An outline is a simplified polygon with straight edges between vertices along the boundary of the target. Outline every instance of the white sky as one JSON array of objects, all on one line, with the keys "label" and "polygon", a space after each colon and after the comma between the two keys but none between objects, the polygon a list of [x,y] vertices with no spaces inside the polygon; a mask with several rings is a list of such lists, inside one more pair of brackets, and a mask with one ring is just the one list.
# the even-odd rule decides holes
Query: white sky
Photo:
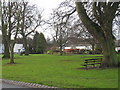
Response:
[{"label": "white sky", "polygon": [[[48,19],[49,19],[50,15],[51,12],[53,11],[51,10],[57,8],[60,3],[66,0],[33,0],[35,1],[31,0],[27,0],[31,3],[29,4],[33,4],[37,5],[38,9],[44,9],[43,14],[43,18]],[[51,37],[51,32],[53,32],[49,30],[49,29],[45,31],[44,28],[46,28],[46,25],[41,28],[42,27],[38,27],[36,30],[43,33],[47,40],[47,37]]]},{"label": "white sky", "polygon": [[[36,4],[39,10],[40,9],[44,9],[43,16],[43,18],[48,19],[49,19],[50,14],[52,11],[52,9],[57,8],[59,4],[63,1],[66,1],[64,0],[26,0],[30,2],[30,4]],[[50,30],[44,31],[44,27],[42,28],[41,27],[37,28],[37,31],[42,32],[43,32],[43,33],[45,36],[47,40],[47,37],[51,37],[51,31]],[[1,35],[1,31],[0,33]]]},{"label": "white sky", "polygon": [[[58,5],[63,1],[65,0],[28,0],[27,1],[31,3],[29,4],[35,4],[36,5],[38,9],[44,9],[43,16],[43,18],[48,19],[49,19],[50,14],[52,11],[52,9],[57,8]],[[37,30],[43,32],[46,38],[50,36],[51,36],[50,33],[50,31],[45,31],[41,28],[39,28],[41,27],[37,28]],[[0,33],[1,35],[1,31]]]},{"label": "white sky", "polygon": [[[48,19],[49,19],[50,15],[50,14],[52,11],[52,9],[57,8],[59,4],[63,1],[66,1],[64,0],[33,0],[35,1],[31,0],[27,0],[32,4],[36,4],[39,10],[40,9],[44,9],[43,14],[43,18]],[[37,31],[42,32],[45,36],[47,40],[47,37],[51,37],[51,32],[50,34],[51,31],[49,30],[45,31],[43,26],[43,28],[39,27],[38,29],[37,27]]]},{"label": "white sky", "polygon": [[39,10],[39,8],[45,9],[44,10],[44,14],[47,19],[47,16],[51,13],[52,9],[56,8],[62,1],[65,1],[63,0],[33,0],[35,1],[31,0],[27,0],[32,4],[36,4]]}]

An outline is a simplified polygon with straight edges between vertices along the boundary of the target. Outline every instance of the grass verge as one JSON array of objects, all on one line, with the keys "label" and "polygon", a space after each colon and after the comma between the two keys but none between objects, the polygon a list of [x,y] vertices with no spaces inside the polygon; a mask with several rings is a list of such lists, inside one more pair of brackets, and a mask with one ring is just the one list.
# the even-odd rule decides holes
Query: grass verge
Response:
[{"label": "grass verge", "polygon": [[[10,61],[8,60],[3,60],[2,69],[3,69],[2,74],[3,74],[3,78],[13,80],[28,82],[35,83],[43,84],[45,85],[58,87],[63,88],[117,88],[118,86],[118,70],[117,68],[101,69],[103,70],[98,69],[88,70],[77,69],[82,67],[81,64],[83,64],[83,60],[85,59],[94,58],[100,58],[98,57],[94,57],[99,55],[80,55],[62,56],[51,55],[41,54],[34,54],[36,55],[24,56],[15,55],[15,62],[18,63],[13,65],[7,64]],[[100,54],[99,56],[101,56]]]}]

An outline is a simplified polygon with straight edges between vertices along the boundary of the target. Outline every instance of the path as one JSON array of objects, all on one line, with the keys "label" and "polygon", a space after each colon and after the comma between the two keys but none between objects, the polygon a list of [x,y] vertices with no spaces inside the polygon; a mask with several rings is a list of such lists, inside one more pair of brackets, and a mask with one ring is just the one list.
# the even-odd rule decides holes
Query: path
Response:
[{"label": "path", "polygon": [[24,87],[16,85],[4,83],[1,84],[0,82],[0,86],[2,86],[2,88],[26,88],[28,87]]}]

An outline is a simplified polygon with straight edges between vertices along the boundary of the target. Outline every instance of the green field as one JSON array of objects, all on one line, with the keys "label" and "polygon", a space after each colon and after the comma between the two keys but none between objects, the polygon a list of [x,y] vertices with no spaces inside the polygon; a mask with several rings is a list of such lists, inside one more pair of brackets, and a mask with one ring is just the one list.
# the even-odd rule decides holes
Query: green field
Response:
[{"label": "green field", "polygon": [[118,70],[117,68],[101,69],[96,69],[88,70],[78,69],[82,67],[81,64],[83,64],[83,61],[84,59],[95,58],[96,55],[77,55],[65,56],[49,55],[45,55],[47,54],[41,55],[39,54],[37,55],[23,56],[15,55],[15,62],[18,64],[15,64],[11,65],[6,63],[9,63],[9,60],[3,60],[3,68],[2,66],[3,72],[3,78],[13,80],[22,81],[26,82],[37,83],[45,85],[54,86],[62,88],[117,88],[118,86]]}]

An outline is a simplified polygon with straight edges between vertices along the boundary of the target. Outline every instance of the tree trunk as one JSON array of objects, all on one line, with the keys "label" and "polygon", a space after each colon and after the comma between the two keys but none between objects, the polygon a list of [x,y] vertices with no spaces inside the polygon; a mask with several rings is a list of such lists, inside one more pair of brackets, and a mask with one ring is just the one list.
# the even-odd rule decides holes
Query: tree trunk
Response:
[{"label": "tree trunk", "polygon": [[28,56],[29,54],[29,49],[27,44],[27,40],[26,37],[23,37],[23,42],[25,51],[25,55]]},{"label": "tree trunk", "polygon": [[63,54],[62,49],[62,45],[60,45],[60,53],[61,57]]},{"label": "tree trunk", "polygon": [[27,41],[26,37],[28,36],[25,36],[25,31],[24,33],[25,27],[25,16],[26,4],[24,2],[24,6],[22,16],[22,22],[23,20],[21,30],[22,31],[21,35],[23,36],[23,43],[25,51],[25,55],[28,56],[29,54],[29,49],[27,45]]},{"label": "tree trunk", "polygon": [[4,56],[1,58],[10,58],[9,47],[9,46],[6,39],[3,39],[4,49]]},{"label": "tree trunk", "polygon": [[95,52],[95,44],[92,44],[92,53],[94,56]]},{"label": "tree trunk", "polygon": [[4,44],[4,56],[1,58],[7,58],[5,59],[10,58],[9,48],[8,45]]},{"label": "tree trunk", "polygon": [[[93,23],[92,19],[89,18],[86,12],[86,8],[85,10],[84,6],[82,2],[76,2],[76,5],[77,11],[79,15],[82,22],[87,29],[89,33],[91,33],[92,36],[100,42],[98,43],[100,43],[103,50],[103,62],[102,66],[113,67],[117,65],[118,64],[117,55],[115,51],[115,44],[112,32],[112,22],[115,16],[115,13],[118,7],[119,3],[113,3],[115,4],[111,7],[106,6],[102,9],[105,10],[104,13],[101,14],[100,12],[99,15],[98,15],[94,17],[98,17],[96,19],[100,22],[100,26],[94,22]],[[97,9],[96,13],[98,11]],[[111,12],[111,16],[110,14]],[[111,9],[112,8],[114,9]],[[97,19],[98,18],[100,19]]]},{"label": "tree trunk", "polygon": [[[9,45],[8,44],[9,44],[7,40],[8,39],[8,36],[7,36],[7,26],[4,23],[3,19],[2,19],[2,40],[3,40],[3,45],[4,45],[4,56],[2,58],[10,58],[10,53],[9,53]],[[2,17],[3,18],[3,17]]]},{"label": "tree trunk", "polygon": [[11,46],[10,49],[10,64],[14,64],[15,63],[14,60],[14,46]]},{"label": "tree trunk", "polygon": [[114,67],[118,65],[117,54],[115,51],[115,45],[114,40],[111,39],[110,41],[110,39],[106,41],[102,44],[103,54],[103,61],[102,66],[105,67]]}]

